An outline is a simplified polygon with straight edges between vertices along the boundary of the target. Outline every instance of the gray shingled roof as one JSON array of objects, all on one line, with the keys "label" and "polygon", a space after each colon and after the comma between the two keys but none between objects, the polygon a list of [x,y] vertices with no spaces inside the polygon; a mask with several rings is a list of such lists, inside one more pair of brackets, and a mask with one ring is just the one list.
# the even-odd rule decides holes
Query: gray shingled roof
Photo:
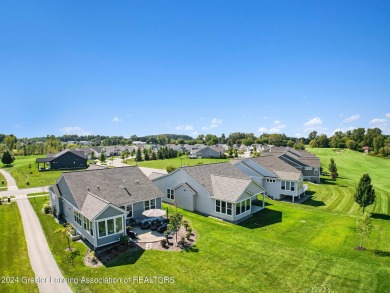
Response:
[{"label": "gray shingled roof", "polygon": [[108,206],[110,205],[110,203],[88,192],[81,210],[81,213],[86,217],[91,220],[93,219],[102,211]]},{"label": "gray shingled roof", "polygon": [[300,162],[301,165],[313,167],[321,167],[321,163],[319,158],[315,155],[311,153],[304,150],[296,150],[289,147],[279,147],[273,146],[266,150],[265,149],[265,153],[274,154],[272,155],[279,156],[284,156],[287,158],[289,157],[299,162]]},{"label": "gray shingled roof", "polygon": [[129,166],[131,167],[111,168],[96,170],[88,170],[63,173],[62,175],[72,194],[78,206],[82,208],[89,192],[91,193],[99,198],[109,202],[119,207],[123,205],[143,201],[164,196],[161,192],[143,173],[137,166]]},{"label": "gray shingled roof", "polygon": [[[213,187],[212,175],[217,175],[232,178],[250,180],[250,177],[241,171],[236,168],[228,162],[211,164],[198,165],[194,166],[182,167],[182,170],[204,187],[212,196],[216,193],[214,189],[216,186]],[[237,190],[231,190],[233,194]],[[240,196],[244,190],[239,194]]]},{"label": "gray shingled roof", "polygon": [[281,179],[288,180],[297,180],[301,177],[301,172],[276,156],[270,154],[264,155],[266,154],[263,154],[259,157],[247,159],[254,162],[260,166],[267,170]]},{"label": "gray shingled roof", "polygon": [[46,157],[47,158],[39,158],[35,160],[40,163],[43,162],[50,162],[54,159],[59,157],[68,152],[70,152],[84,159],[88,159],[83,151],[78,151],[70,149],[66,149],[54,155]]},{"label": "gray shingled roof", "polygon": [[236,178],[228,177],[217,175],[211,174],[211,180],[213,191],[213,196],[214,198],[230,202],[234,202],[238,200],[238,199],[246,189],[252,181],[250,178],[246,179],[240,178]]}]

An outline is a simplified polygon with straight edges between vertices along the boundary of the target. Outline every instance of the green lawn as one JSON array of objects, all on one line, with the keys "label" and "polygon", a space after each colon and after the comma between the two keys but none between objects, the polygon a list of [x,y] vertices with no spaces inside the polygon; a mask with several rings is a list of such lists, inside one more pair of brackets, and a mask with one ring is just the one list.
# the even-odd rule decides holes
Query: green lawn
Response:
[{"label": "green lawn", "polygon": [[27,247],[24,235],[23,226],[16,202],[14,203],[0,205],[0,221],[1,225],[0,234],[0,292],[38,292],[38,288],[36,284],[22,284],[22,277],[33,278],[34,274],[31,268],[27,251]]},{"label": "green lawn", "polygon": [[354,201],[353,196],[361,176],[365,173],[369,173],[376,192],[376,198],[375,203],[366,209],[370,213],[390,215],[390,160],[364,155],[359,152],[348,150],[307,148],[307,150],[315,154],[321,158],[322,167],[325,172],[329,173],[328,168],[330,158],[334,158],[338,169],[339,177],[335,182],[328,176],[322,176],[322,184],[318,185],[310,184],[309,189],[313,192],[313,199],[307,203],[317,206],[320,209],[350,214],[354,214],[358,213],[359,207]]},{"label": "green lawn", "polygon": [[[365,244],[368,250],[362,252],[354,250],[358,243],[358,237],[355,231],[356,216],[338,214],[307,205],[296,205],[274,201],[267,201],[266,209],[240,225],[235,225],[184,211],[184,215],[198,234],[196,249],[192,252],[169,252],[148,250],[141,253],[127,254],[114,260],[105,267],[94,269],[86,268],[79,256],[74,267],[64,264],[66,241],[52,232],[59,226],[51,217],[40,212],[44,198],[36,198],[36,203],[29,199],[38,215],[54,256],[66,277],[114,277],[163,276],[174,277],[174,284],[71,284],[75,292],[166,292],[170,291],[191,292],[203,292],[207,291],[222,292],[316,292],[323,286],[330,288],[331,292],[383,292],[390,287],[390,226],[385,219],[373,219],[375,230]],[[84,254],[87,248],[80,243],[72,243]]]},{"label": "green lawn", "polygon": [[[63,171],[51,171],[39,172],[37,165],[35,162],[36,158],[44,157],[42,156],[38,156],[17,156],[11,167],[3,166],[2,168],[7,171],[10,172],[16,181],[18,188],[24,188],[46,186],[55,183],[60,176]],[[26,184],[26,173],[28,176],[29,185]],[[31,164],[31,169],[29,168],[29,164]],[[32,174],[29,174],[31,170]]]},{"label": "green lawn", "polygon": [[[8,189],[7,186],[7,182],[4,177],[2,173],[0,173],[0,191],[4,191]],[[4,184],[1,183],[3,180]]]},{"label": "green lawn", "polygon": [[[209,158],[195,159],[191,159],[183,156],[182,158],[175,158],[160,160],[153,160],[138,162],[137,163],[139,166],[159,169],[163,169],[165,170],[167,166],[172,166],[178,168],[181,166],[191,166],[199,164],[207,164],[225,162],[231,160],[229,159],[213,159]],[[126,161],[123,161],[130,165],[136,165],[136,163],[134,159],[130,159]]]}]

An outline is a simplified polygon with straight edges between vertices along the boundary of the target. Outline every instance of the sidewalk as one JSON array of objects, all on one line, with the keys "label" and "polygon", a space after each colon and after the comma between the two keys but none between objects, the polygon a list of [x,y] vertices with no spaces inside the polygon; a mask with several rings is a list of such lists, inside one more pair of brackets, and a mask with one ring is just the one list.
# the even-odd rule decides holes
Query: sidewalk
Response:
[{"label": "sidewalk", "polygon": [[[29,193],[38,192],[42,191],[42,187],[18,190],[15,181],[8,172],[0,169],[1,172],[7,180],[8,187],[12,186],[14,190],[11,190],[12,195],[16,195],[17,203],[22,220],[28,251],[30,262],[36,278],[41,278],[41,282],[37,282],[38,287],[40,292],[49,293],[53,292],[60,293],[68,293],[72,292],[68,284],[61,282],[64,278],[50,250],[40,224],[39,220],[28,199],[26,194]],[[2,196],[10,191],[5,191],[0,194]]]}]

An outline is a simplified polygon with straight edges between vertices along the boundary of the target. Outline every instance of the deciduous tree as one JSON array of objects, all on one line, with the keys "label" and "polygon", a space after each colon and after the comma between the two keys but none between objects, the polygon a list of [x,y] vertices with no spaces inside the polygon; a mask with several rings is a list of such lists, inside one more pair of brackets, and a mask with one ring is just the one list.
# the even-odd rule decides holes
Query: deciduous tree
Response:
[{"label": "deciduous tree", "polygon": [[364,213],[362,217],[361,218],[357,220],[357,231],[360,236],[360,245],[358,246],[358,250],[362,250],[364,247],[363,248],[363,243],[364,239],[370,235],[373,227],[371,223],[371,214],[369,213]]}]

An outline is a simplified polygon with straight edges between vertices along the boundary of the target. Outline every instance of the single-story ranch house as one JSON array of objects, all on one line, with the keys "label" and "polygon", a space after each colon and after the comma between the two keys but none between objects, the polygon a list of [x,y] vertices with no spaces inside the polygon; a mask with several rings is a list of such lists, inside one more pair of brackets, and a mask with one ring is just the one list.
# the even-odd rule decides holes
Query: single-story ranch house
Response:
[{"label": "single-story ranch house", "polygon": [[316,183],[320,184],[320,177],[321,163],[319,157],[311,153],[304,150],[296,150],[289,147],[279,147],[271,146],[263,152],[272,154],[279,157],[282,160],[292,166],[301,171],[304,179]]},{"label": "single-story ranch house", "polygon": [[146,209],[161,209],[161,199],[163,195],[137,166],[132,167],[110,168],[92,170],[78,171],[63,173],[56,183],[49,188],[51,206],[55,208],[55,216],[61,216],[74,227],[76,231],[96,248],[110,244],[118,241],[121,235],[125,235],[126,218],[145,218],[142,214]]},{"label": "single-story ranch house", "polygon": [[250,158],[232,161],[236,168],[237,168],[248,175],[266,189],[266,195],[274,199],[281,199],[287,196],[291,197],[292,202],[294,202],[296,198],[300,199],[302,194],[307,190],[307,186],[303,184],[303,176],[301,172],[274,155],[261,153],[261,157]]},{"label": "single-story ranch house", "polygon": [[[38,171],[47,170],[55,170],[78,169],[82,169],[87,168],[87,157],[83,151],[79,151],[68,149],[66,149],[54,155],[49,155],[45,158],[39,158],[35,160],[38,164]],[[43,167],[41,167],[41,163],[43,163]]]},{"label": "single-story ranch house", "polygon": [[[201,214],[219,218],[231,222],[237,222],[264,208],[264,199],[265,189],[258,183],[229,163],[216,163],[182,167],[169,174],[157,178],[153,180],[154,184],[164,193],[163,201],[169,203],[174,204],[178,207],[191,211],[195,211]],[[253,205],[252,202],[257,200],[259,195],[262,197],[263,203],[262,207]]]}]

